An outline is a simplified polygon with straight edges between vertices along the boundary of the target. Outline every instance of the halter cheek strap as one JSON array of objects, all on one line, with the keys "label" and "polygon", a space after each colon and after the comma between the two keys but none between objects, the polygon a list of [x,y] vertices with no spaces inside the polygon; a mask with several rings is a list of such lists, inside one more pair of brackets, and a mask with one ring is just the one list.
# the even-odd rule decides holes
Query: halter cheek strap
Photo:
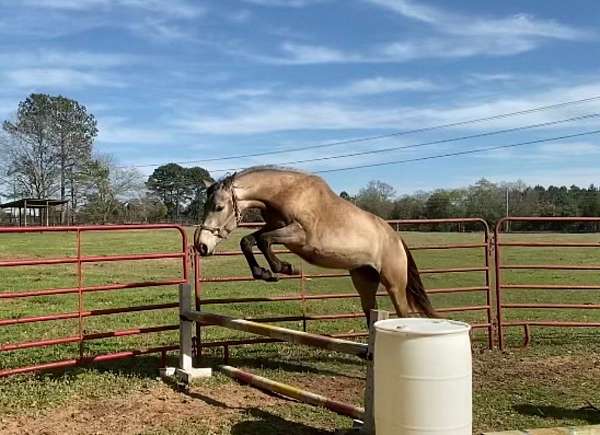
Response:
[{"label": "halter cheek strap", "polygon": [[231,231],[226,228],[233,218],[235,221],[236,225],[240,223],[242,219],[241,212],[238,205],[238,200],[232,187],[231,192],[232,202],[234,210],[234,215],[226,221],[224,225],[220,227],[212,227],[204,225],[203,224],[198,226],[201,230],[204,230],[209,232],[215,236],[221,239],[227,239]]}]

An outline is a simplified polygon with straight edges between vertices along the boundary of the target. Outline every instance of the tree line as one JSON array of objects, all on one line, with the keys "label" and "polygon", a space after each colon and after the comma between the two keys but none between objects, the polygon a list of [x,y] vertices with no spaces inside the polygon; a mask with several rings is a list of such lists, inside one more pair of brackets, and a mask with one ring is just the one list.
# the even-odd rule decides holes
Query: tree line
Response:
[{"label": "tree line", "polygon": [[[529,186],[520,181],[495,183],[482,178],[472,186],[452,189],[437,189],[432,191],[396,196],[393,186],[380,181],[371,181],[354,196],[342,191],[341,196],[353,202],[358,206],[387,219],[434,219],[458,217],[481,217],[493,226],[503,216],[542,216],[546,217],[587,216],[600,216],[600,188],[592,184],[586,188],[574,185],[568,186]],[[526,230],[530,229],[545,230],[583,230],[591,228],[590,224],[520,224],[513,224],[513,229]]]},{"label": "tree line", "polygon": [[[67,97],[42,94],[32,94],[19,103],[13,118],[3,121],[0,137],[0,183],[2,195],[9,199],[33,198],[69,200],[69,206],[60,218],[63,223],[177,222],[182,223],[196,223],[200,217],[206,197],[205,181],[214,181],[209,172],[202,167],[183,167],[175,163],[169,163],[158,167],[147,177],[135,168],[121,167],[113,156],[100,154],[93,148],[98,132],[97,121],[84,105]],[[394,187],[376,179],[353,195],[341,191],[340,196],[386,219],[432,219],[458,217],[480,217],[493,224],[504,216],[600,216],[600,189],[593,184],[586,188],[575,186],[529,186],[522,182],[495,183],[482,179],[473,185],[462,188],[437,190],[397,196]],[[250,221],[260,220],[260,215],[255,212],[244,217]],[[552,224],[536,229],[556,229]],[[7,218],[6,213],[0,213],[0,221]],[[586,226],[570,226],[577,230]],[[527,224],[516,227],[527,229]]]}]

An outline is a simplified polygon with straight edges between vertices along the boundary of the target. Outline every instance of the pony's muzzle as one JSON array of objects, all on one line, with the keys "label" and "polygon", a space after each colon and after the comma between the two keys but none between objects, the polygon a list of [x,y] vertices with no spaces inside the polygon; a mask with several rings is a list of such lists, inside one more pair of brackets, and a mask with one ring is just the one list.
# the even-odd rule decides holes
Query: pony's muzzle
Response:
[{"label": "pony's muzzle", "polygon": [[209,251],[208,247],[205,243],[201,243],[201,242],[196,244],[196,248],[198,252],[199,252],[201,256],[205,256],[209,255]]}]

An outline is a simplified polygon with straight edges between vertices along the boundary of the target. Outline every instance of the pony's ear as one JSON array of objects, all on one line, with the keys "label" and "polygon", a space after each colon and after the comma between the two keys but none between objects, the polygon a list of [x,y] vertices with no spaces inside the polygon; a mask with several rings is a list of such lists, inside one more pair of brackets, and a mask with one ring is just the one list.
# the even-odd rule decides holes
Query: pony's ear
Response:
[{"label": "pony's ear", "polygon": [[206,179],[203,179],[202,181],[206,189],[208,189],[211,185],[215,184],[214,183]]}]

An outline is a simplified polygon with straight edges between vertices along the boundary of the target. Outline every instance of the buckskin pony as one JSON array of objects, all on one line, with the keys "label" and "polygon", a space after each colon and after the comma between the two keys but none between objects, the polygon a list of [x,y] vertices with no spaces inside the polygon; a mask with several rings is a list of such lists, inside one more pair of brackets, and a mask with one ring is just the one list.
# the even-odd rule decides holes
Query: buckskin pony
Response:
[{"label": "buckskin pony", "polygon": [[[274,167],[253,167],[229,176],[208,186],[203,218],[194,235],[194,246],[202,256],[212,255],[217,245],[228,237],[241,221],[244,209],[259,208],[265,222],[263,227],[241,239],[241,248],[254,278],[269,281],[277,281],[277,274],[298,274],[291,264],[276,257],[271,248],[273,244],[282,244],[307,262],[321,267],[349,270],[354,286],[359,293],[363,310],[369,321],[369,311],[377,307],[376,294],[380,283],[384,286],[399,317],[408,317],[411,308],[430,317],[438,317],[426,293],[414,260],[406,245],[397,233],[382,219],[339,197],[321,177],[299,171]],[[271,270],[260,267],[252,251],[255,244],[264,255]]]}]

